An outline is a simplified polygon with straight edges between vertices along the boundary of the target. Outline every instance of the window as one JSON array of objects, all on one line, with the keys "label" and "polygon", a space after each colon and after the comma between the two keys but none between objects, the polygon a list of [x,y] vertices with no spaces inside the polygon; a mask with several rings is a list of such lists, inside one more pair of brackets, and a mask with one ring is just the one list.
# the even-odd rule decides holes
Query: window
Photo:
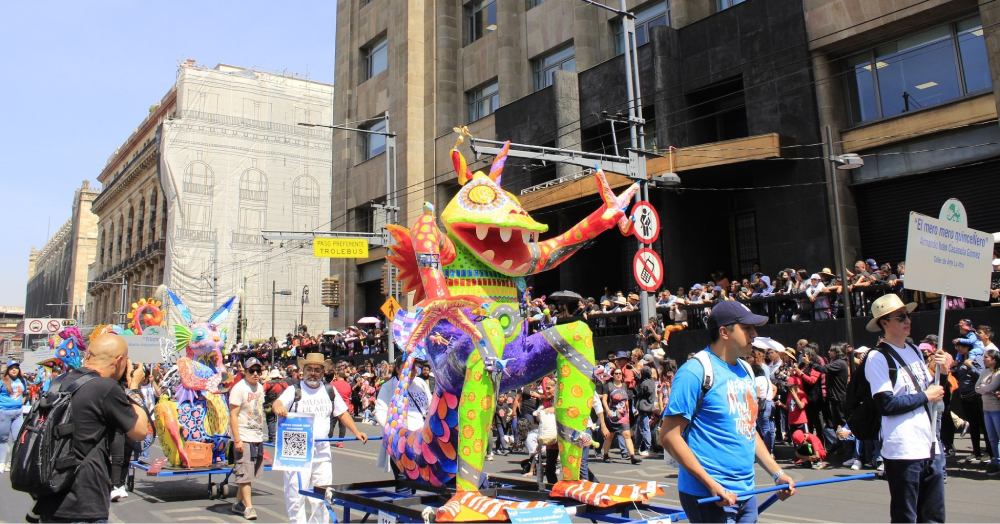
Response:
[{"label": "window", "polygon": [[388,53],[388,45],[387,38],[384,36],[377,39],[362,49],[363,65],[364,69],[363,80],[369,79],[379,74],[387,69]]},{"label": "window", "polygon": [[188,228],[198,230],[209,230],[211,222],[211,207],[207,205],[190,203],[186,205],[185,224]]},{"label": "window", "polygon": [[240,182],[240,196],[241,200],[264,202],[267,200],[267,180],[265,174],[257,169],[248,169],[241,175]]},{"label": "window", "polygon": [[497,21],[496,0],[473,0],[465,5],[464,9],[466,44],[471,43],[483,37],[486,33],[497,29]]},{"label": "window", "polygon": [[[362,149],[362,160],[367,160],[385,152],[386,146],[386,136],[379,134],[364,133],[361,141]],[[378,132],[385,132],[386,128],[385,119],[381,119],[367,127],[368,130]]]},{"label": "window", "polygon": [[211,168],[205,163],[200,161],[196,161],[189,164],[185,170],[183,181],[183,188],[184,192],[205,195],[211,195],[214,183],[214,174]]},{"label": "window", "polygon": [[241,244],[263,244],[263,238],[259,232],[265,227],[265,213],[264,209],[256,208],[245,208],[241,207],[239,210],[238,221],[238,229],[233,232],[233,242]]},{"label": "window", "polygon": [[468,121],[472,122],[495,112],[499,105],[498,81],[494,80],[484,85],[468,92],[467,91],[466,96],[468,107]]},{"label": "window", "polygon": [[554,73],[559,70],[575,71],[575,58],[574,49],[571,45],[557,50],[537,59],[533,61],[534,81],[534,87],[535,91],[539,90],[552,85]]},{"label": "window", "polygon": [[293,183],[293,195],[295,204],[313,206],[319,206],[319,191],[317,181],[312,177],[307,175],[303,175],[296,178]]},{"label": "window", "polygon": [[721,11],[742,3],[746,0],[718,0],[718,10]]},{"label": "window", "polygon": [[989,90],[992,86],[981,22],[978,16],[954,23],[936,26],[879,46],[848,58],[843,63],[846,80],[845,92],[852,122],[856,124],[893,116],[955,100],[964,96]]},{"label": "window", "polygon": [[[650,38],[650,29],[657,26],[670,26],[670,15],[669,2],[664,0],[657,0],[644,8],[634,12],[636,17],[635,21],[636,47],[641,46],[649,42]],[[615,23],[615,38],[616,52],[620,54],[624,53],[624,48],[625,44],[622,20],[618,19]]]}]

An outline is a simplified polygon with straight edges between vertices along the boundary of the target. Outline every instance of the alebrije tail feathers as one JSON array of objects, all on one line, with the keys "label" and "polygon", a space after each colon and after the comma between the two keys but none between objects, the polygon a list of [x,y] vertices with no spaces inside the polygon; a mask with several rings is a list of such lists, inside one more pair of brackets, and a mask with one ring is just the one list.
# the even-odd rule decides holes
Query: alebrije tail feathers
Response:
[{"label": "alebrije tail feathers", "polygon": [[392,224],[388,224],[387,229],[395,241],[390,247],[390,253],[386,259],[399,270],[398,280],[404,285],[404,292],[415,292],[414,303],[418,302],[424,299],[424,292],[417,264],[416,256],[409,228]]}]

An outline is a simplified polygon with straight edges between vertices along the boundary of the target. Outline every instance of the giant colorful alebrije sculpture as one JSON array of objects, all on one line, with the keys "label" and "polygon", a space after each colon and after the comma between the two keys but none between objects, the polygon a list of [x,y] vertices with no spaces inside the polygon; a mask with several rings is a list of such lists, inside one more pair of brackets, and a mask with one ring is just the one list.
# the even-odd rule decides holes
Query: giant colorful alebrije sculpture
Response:
[{"label": "giant colorful alebrije sculpture", "polygon": [[[556,267],[603,232],[618,225],[623,233],[630,232],[631,222],[624,214],[638,187],[634,184],[616,196],[599,169],[595,175],[602,206],[568,231],[543,242],[538,239],[549,227],[531,218],[514,195],[501,188],[501,178],[510,143],[505,144],[487,173],[471,173],[459,148],[467,132],[461,132],[451,154],[461,188],[439,216],[447,234],[440,232],[430,203],[412,227],[387,226],[395,241],[388,260],[397,267],[406,290],[414,292],[415,307],[397,314],[393,323],[394,336],[406,355],[402,380],[394,394],[383,439],[389,455],[408,478],[439,486],[455,479],[456,492],[449,502],[437,510],[436,521],[472,521],[507,520],[506,509],[542,504],[496,500],[479,494],[487,445],[498,393],[519,388],[555,371],[558,379],[555,406],[563,480],[554,485],[552,495],[604,506],[630,501],[645,501],[658,490],[655,483],[621,486],[592,483],[580,479],[582,453],[590,441],[586,428],[594,397],[594,359],[592,333],[583,321],[563,324],[529,335],[518,301],[525,287],[524,277]],[[412,363],[426,359],[434,373],[436,385],[423,429],[409,432],[405,422]]]},{"label": "giant colorful alebrije sculpture", "polygon": [[226,341],[226,329],[221,327],[231,310],[236,297],[232,297],[228,300],[204,322],[195,322],[190,311],[178,296],[168,289],[167,293],[185,324],[174,324],[175,346],[177,351],[185,351],[184,356],[178,359],[176,365],[180,381],[174,392],[164,392],[156,406],[155,422],[162,449],[170,465],[190,467],[190,461],[185,446],[186,442],[211,443],[216,454],[222,448],[228,428],[228,410],[224,399],[219,390],[225,368],[222,351]]}]

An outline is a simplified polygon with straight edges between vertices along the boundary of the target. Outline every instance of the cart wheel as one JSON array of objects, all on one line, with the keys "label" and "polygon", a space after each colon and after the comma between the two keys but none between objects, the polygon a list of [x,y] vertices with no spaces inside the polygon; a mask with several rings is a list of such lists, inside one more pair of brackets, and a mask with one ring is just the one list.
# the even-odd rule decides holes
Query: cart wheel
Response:
[{"label": "cart wheel", "polygon": [[209,482],[208,485],[208,494],[207,499],[211,500],[215,499],[217,495],[215,494],[217,493],[216,486],[213,482]]},{"label": "cart wheel", "polygon": [[219,484],[219,498],[224,499],[234,497],[236,496],[236,486],[228,484]]}]

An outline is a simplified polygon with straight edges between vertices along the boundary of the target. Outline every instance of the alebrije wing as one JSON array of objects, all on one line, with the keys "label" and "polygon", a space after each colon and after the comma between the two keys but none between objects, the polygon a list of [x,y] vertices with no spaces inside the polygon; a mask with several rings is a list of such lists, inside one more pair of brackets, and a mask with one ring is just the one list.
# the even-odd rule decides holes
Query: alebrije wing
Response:
[{"label": "alebrije wing", "polygon": [[234,296],[229,298],[226,302],[215,311],[208,320],[208,323],[218,326],[228,317],[237,296]]},{"label": "alebrije wing", "polygon": [[178,352],[184,350],[189,344],[191,342],[193,333],[188,327],[180,324],[174,324],[175,342],[175,348]]},{"label": "alebrije wing", "polygon": [[178,310],[182,318],[186,323],[191,324],[193,320],[192,314],[188,308],[176,294],[171,291],[172,290],[167,289],[166,291],[171,300],[175,306]]}]

